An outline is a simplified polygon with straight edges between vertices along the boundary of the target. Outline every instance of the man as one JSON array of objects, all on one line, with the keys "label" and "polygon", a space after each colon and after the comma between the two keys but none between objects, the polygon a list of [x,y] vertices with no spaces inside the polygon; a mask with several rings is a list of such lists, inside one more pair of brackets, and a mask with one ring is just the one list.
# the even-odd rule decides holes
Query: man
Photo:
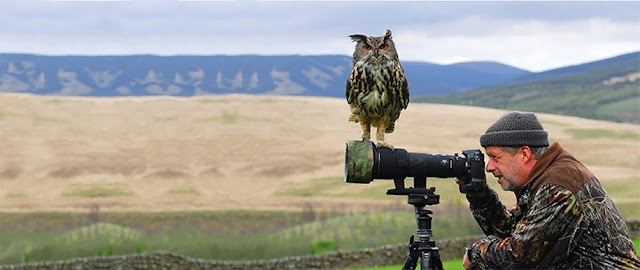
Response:
[{"label": "man", "polygon": [[549,146],[548,135],[534,114],[514,111],[505,114],[487,129],[486,133],[480,137],[480,143],[489,158],[485,169],[495,176],[503,189],[516,193],[517,205],[510,209],[503,206],[496,192],[486,185],[484,191],[467,195],[471,210],[478,223],[487,236],[476,241],[469,246],[462,265],[467,269],[478,268],[542,269],[557,268],[598,269],[640,268],[640,260],[633,244],[627,227],[619,211],[598,180],[587,168],[566,151],[556,142]]}]

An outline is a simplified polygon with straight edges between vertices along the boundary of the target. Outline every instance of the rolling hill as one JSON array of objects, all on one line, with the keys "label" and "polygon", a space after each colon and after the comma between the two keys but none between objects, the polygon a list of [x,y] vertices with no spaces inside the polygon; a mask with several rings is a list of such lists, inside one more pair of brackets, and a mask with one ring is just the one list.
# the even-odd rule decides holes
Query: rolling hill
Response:
[{"label": "rolling hill", "polygon": [[640,51],[604,60],[527,75],[517,78],[511,83],[477,89],[462,93],[416,97],[412,101],[450,104],[459,104],[504,109],[540,112],[569,115],[606,120],[636,123],[640,123]]},{"label": "rolling hill", "polygon": [[[360,138],[359,125],[348,123],[349,109],[343,98],[249,95],[217,95],[193,97],[67,97],[0,93],[0,211],[10,212],[33,211],[89,211],[97,205],[104,211],[146,212],[245,209],[257,210],[302,209],[311,203],[315,209],[363,210],[400,204],[405,207],[406,199],[385,195],[385,191],[394,185],[391,181],[377,180],[367,185],[348,184],[343,181],[345,141]],[[637,154],[640,150],[640,126],[549,114],[537,114],[550,136],[550,141],[557,141],[595,173],[624,213],[636,213],[640,202],[640,158]],[[412,152],[453,154],[465,149],[479,148],[478,136],[505,111],[468,106],[412,103],[399,119],[394,133],[387,135],[388,142]],[[452,179],[428,180],[442,196],[442,203],[465,200]],[[500,191],[506,204],[513,202],[514,194],[502,191],[490,173],[487,181]]]}]

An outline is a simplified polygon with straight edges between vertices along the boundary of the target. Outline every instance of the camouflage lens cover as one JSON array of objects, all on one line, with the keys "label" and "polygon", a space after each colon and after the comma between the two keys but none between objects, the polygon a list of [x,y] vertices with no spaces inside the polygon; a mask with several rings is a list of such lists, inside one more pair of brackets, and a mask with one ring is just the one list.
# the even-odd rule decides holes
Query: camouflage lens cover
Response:
[{"label": "camouflage lens cover", "polygon": [[373,181],[374,152],[375,146],[373,142],[369,141],[363,141],[351,140],[346,142],[345,163],[345,182],[352,183],[362,183],[367,184]]}]

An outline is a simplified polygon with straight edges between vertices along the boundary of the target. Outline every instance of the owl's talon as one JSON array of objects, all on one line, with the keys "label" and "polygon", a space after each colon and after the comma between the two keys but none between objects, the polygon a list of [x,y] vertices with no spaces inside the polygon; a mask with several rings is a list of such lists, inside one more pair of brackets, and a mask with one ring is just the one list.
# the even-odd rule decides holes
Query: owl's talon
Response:
[{"label": "owl's talon", "polygon": [[394,146],[386,142],[378,142],[377,145],[378,148],[381,148],[382,147],[391,149],[392,151],[394,150]]},{"label": "owl's talon", "polygon": [[364,141],[370,141],[370,134],[371,133],[363,132],[361,136],[363,142]]}]

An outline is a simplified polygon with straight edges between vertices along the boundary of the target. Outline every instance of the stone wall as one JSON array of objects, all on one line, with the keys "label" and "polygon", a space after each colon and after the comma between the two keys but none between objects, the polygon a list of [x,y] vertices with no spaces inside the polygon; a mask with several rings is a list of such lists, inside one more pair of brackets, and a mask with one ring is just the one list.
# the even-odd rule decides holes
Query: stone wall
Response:
[{"label": "stone wall", "polygon": [[[626,221],[627,225],[627,226],[629,229],[632,239],[636,239],[640,238],[640,219],[635,219],[637,220],[630,220]],[[636,247],[637,251],[639,248],[640,247]]]},{"label": "stone wall", "polygon": [[[407,244],[399,244],[370,249],[330,252],[318,255],[310,255],[266,260],[244,261],[227,261],[196,259],[181,255],[167,252],[159,252],[101,257],[91,257],[49,262],[30,263],[0,266],[0,269],[12,270],[61,269],[79,270],[86,269],[116,269],[120,270],[135,269],[214,269],[229,270],[252,269],[340,269],[395,264],[402,264],[408,251]],[[436,242],[442,260],[460,258],[464,252],[464,248],[478,237],[466,237],[443,240]]]},{"label": "stone wall", "polygon": [[[254,269],[340,269],[395,264],[403,264],[408,250],[407,244],[397,244],[371,249],[343,251],[332,252],[318,255],[310,255],[266,260],[244,261],[228,261],[196,259],[177,254],[166,252],[159,252],[101,257],[91,257],[49,262],[19,264],[0,266],[0,270],[26,270],[47,269],[54,270],[112,269],[124,270],[133,269],[212,269],[231,270]],[[456,238],[438,241],[436,243],[442,260],[447,260],[459,258],[464,254],[464,248],[479,236],[474,237]],[[634,239],[640,237],[640,219],[626,222]]]}]

